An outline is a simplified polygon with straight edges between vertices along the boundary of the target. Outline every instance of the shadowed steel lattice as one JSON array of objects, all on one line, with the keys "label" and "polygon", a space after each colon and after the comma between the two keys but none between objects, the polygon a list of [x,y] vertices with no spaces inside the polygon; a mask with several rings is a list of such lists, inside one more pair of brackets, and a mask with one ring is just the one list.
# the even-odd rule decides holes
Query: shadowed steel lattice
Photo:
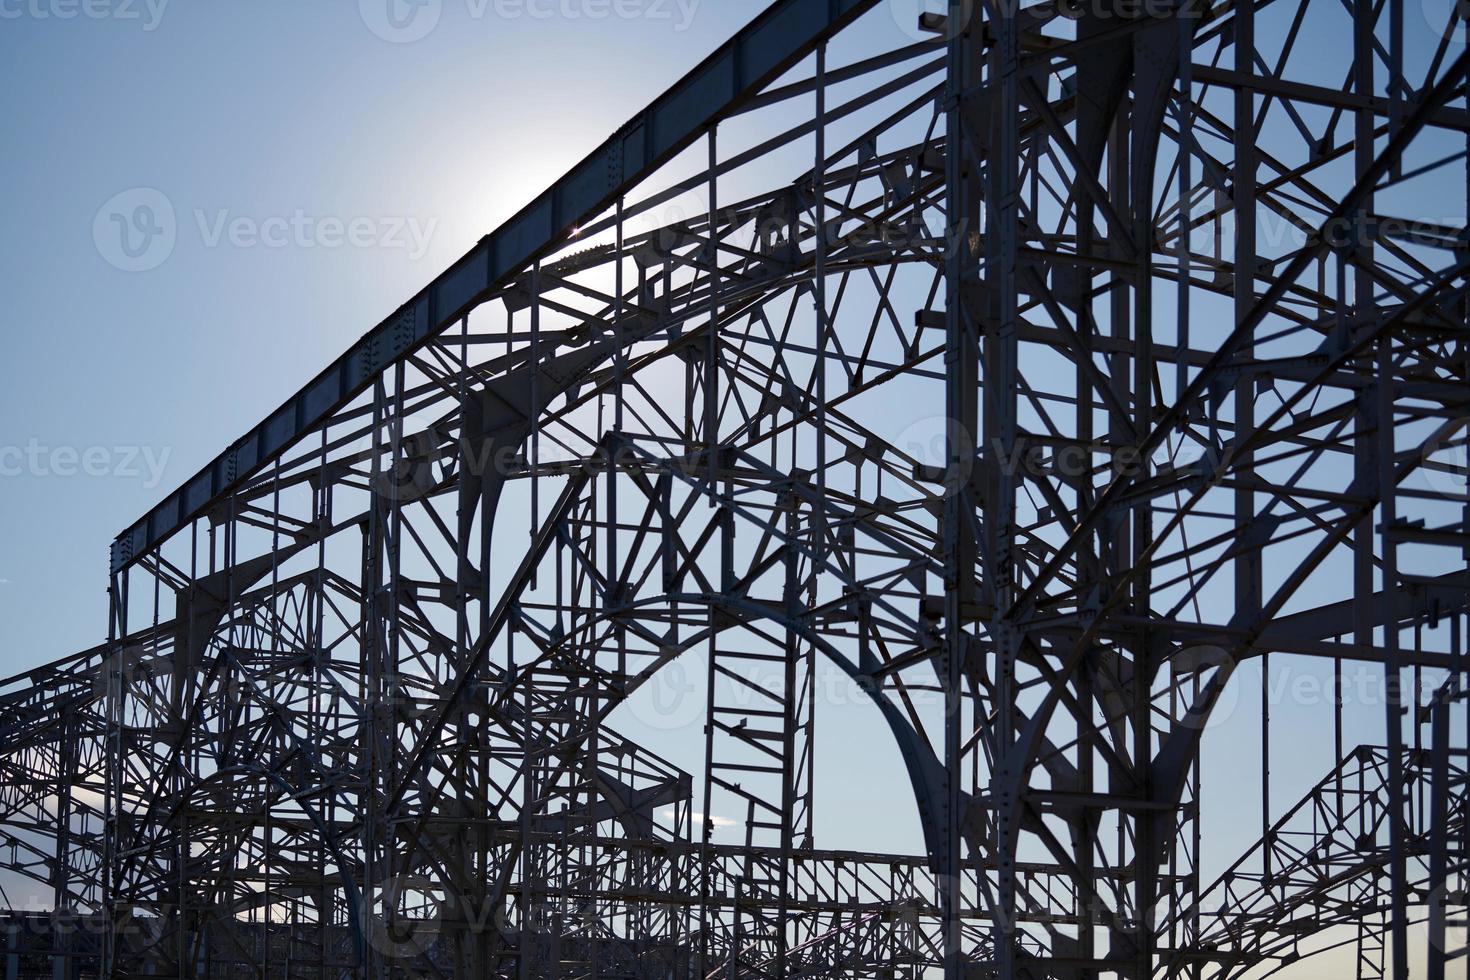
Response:
[{"label": "shadowed steel lattice", "polygon": [[[1362,978],[1464,975],[1467,559],[1467,72],[1463,12],[1450,3],[1353,0],[965,3],[939,14],[871,0],[780,0],[112,544],[108,641],[0,686],[0,865],[45,887],[51,911],[0,916],[6,976],[674,978],[1225,978],[1263,975],[1328,946]],[[900,768],[850,774],[914,799],[923,836],[916,854],[823,850],[824,808],[815,745],[833,675],[885,726]],[[701,741],[702,767],[685,772],[656,741],[619,731],[637,699],[684,719],[675,737]],[[1317,678],[1324,700],[1307,735],[1271,684],[1292,673]],[[1332,746],[1328,771],[1293,785],[1269,770],[1307,737]],[[647,699],[672,669],[701,674],[682,704]],[[1255,841],[1221,856],[1211,841]]]}]

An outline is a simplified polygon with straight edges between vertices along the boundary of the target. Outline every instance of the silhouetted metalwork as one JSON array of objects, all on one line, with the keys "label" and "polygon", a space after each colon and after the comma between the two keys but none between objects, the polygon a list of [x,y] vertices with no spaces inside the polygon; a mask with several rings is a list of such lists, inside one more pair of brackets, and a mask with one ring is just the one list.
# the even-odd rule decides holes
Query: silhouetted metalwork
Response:
[{"label": "silhouetted metalwork", "polygon": [[[96,649],[14,679],[0,690],[0,853],[5,868],[44,884],[51,909],[7,918],[7,975],[658,977],[1232,978],[1347,943],[1362,978],[1406,976],[1411,956],[1436,980],[1465,966],[1467,525],[1467,64],[1458,10],[1395,0],[974,4],[904,22],[874,0],[781,0],[113,544],[111,636]],[[815,773],[816,678],[841,673],[885,723],[907,771],[861,774],[914,795],[926,846],[919,855],[822,851]],[[1270,692],[1246,695],[1262,743],[1200,757],[1224,698],[1303,663],[1334,690],[1366,664],[1381,681],[1372,726],[1339,696],[1309,736],[1272,729]],[[687,772],[618,730],[618,713],[682,656],[708,675],[692,728],[703,739],[703,771]],[[1330,741],[1337,764],[1303,794],[1270,779],[1272,736]],[[1201,859],[1212,832],[1210,804],[1257,844],[1233,863]],[[1227,804],[1236,785],[1260,815]]]}]

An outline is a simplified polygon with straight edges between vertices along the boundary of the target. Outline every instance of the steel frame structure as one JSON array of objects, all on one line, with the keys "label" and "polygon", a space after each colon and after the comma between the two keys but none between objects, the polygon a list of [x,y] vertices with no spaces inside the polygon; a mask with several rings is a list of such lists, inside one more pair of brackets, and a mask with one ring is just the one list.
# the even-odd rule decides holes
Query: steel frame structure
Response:
[{"label": "steel frame structure", "polygon": [[[113,544],[108,643],[0,686],[0,865],[48,885],[56,908],[95,914],[95,941],[8,925],[8,978],[38,968],[126,975],[255,976],[1228,978],[1274,972],[1327,944],[1352,943],[1359,976],[1405,978],[1416,955],[1434,980],[1464,968],[1469,500],[1465,487],[1470,111],[1460,15],[1447,7],[1430,47],[1409,43],[1404,0],[1160,0],[1159,4],[977,2],[922,16],[912,43],[865,27],[891,11],[874,0],[781,0]],[[1384,679],[1373,745],[1340,697],[1332,707],[1332,770],[1288,809],[1270,776],[1270,699],[1263,695],[1261,759],[1230,763],[1263,797],[1258,845],[1208,881],[1201,745],[1245,666],[1270,680],[1273,659],[1318,664],[1336,681],[1367,664]],[[888,726],[923,826],[922,855],[821,851],[813,750],[818,671],[842,672]],[[617,732],[617,709],[687,655],[708,672],[703,771],[688,773]],[[894,405],[927,406],[943,445],[930,459],[892,430]],[[740,842],[716,841],[714,812],[738,815]]]}]

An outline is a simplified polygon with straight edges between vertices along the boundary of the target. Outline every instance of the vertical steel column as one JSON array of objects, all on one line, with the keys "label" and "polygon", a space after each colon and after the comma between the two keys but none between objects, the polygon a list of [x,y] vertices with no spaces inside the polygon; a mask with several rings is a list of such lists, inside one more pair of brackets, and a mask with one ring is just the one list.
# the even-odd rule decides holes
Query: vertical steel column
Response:
[{"label": "vertical steel column", "polygon": [[[1114,184],[1115,192],[1126,187],[1126,201],[1113,203],[1128,221],[1128,242],[1135,254],[1131,312],[1132,348],[1128,366],[1132,413],[1124,440],[1115,441],[1111,451],[1117,453],[1123,445],[1136,445],[1153,428],[1155,372],[1153,297],[1155,237],[1153,216],[1154,196],[1154,161],[1147,153],[1158,123],[1137,108],[1143,93],[1135,93],[1135,99],[1125,103],[1128,139],[1118,141],[1118,165],[1126,167],[1126,178]],[[1133,937],[1137,978],[1149,977],[1154,967],[1157,942],[1156,916],[1160,910],[1160,857],[1166,852],[1176,857],[1181,844],[1180,812],[1142,807],[1134,816],[1135,923]],[[1130,630],[1133,662],[1131,723],[1137,775],[1133,792],[1146,798],[1154,792],[1154,689],[1153,634],[1146,624]],[[1134,505],[1126,571],[1142,566],[1133,577],[1131,608],[1145,622],[1152,607],[1153,576],[1148,558],[1153,544],[1154,507],[1147,498]],[[1139,482],[1149,478],[1150,459],[1138,454]],[[1151,41],[1135,36],[1135,58],[1141,58],[1140,47],[1152,57]],[[1189,61],[1192,44],[1184,43],[1179,50],[1180,61]],[[1171,877],[1168,887],[1171,901],[1175,896],[1176,881]],[[1173,838],[1173,847],[1162,844],[1166,835]]]},{"label": "vertical steel column", "polygon": [[[1191,0],[1182,0],[1178,17],[1178,60],[1179,234],[1177,244],[1176,344],[1175,399],[1180,397],[1189,384],[1188,364],[1191,330],[1192,219],[1194,186],[1193,166],[1195,149],[1194,125],[1193,50],[1194,27],[1203,15],[1199,5]],[[1201,765],[1197,754],[1192,765],[1191,790],[1194,813],[1190,823],[1190,859],[1187,871],[1189,910],[1182,920],[1173,941],[1185,946],[1198,944],[1201,933],[1200,884],[1201,844],[1200,795],[1202,790]],[[1201,980],[1205,964],[1197,959],[1187,966],[1189,977]],[[1199,702],[1201,690],[1199,673],[1195,671],[1191,688],[1191,705]],[[1170,890],[1177,900],[1184,898],[1176,882],[1171,882]]]},{"label": "vertical steel column", "polygon": [[[467,829],[459,848],[461,870],[471,881],[464,901],[473,902],[473,922],[460,923],[455,945],[458,969],[476,976],[488,969],[489,934],[482,917],[488,903],[487,880],[489,865],[490,829],[482,818]],[[451,661],[463,666],[470,648],[469,602],[472,583],[470,552],[474,536],[470,531],[476,511],[483,511],[483,524],[490,525],[492,516],[482,505],[484,490],[478,498],[456,494],[455,578],[454,595],[455,631]],[[459,419],[459,442],[461,477],[472,476],[483,480],[490,476],[484,446],[470,441],[470,414],[479,410],[469,386],[469,317],[462,317],[460,323],[456,385]],[[490,814],[487,788],[489,777],[488,747],[484,730],[471,726],[472,703],[467,700],[459,711],[459,723],[464,738],[474,745],[475,765],[466,767],[465,778],[473,783],[470,792],[477,814]],[[481,554],[480,569],[489,569],[488,547]],[[483,609],[489,604],[487,595],[481,603]]]},{"label": "vertical steel column", "polygon": [[[533,964],[536,919],[538,914],[535,866],[531,844],[532,810],[536,803],[534,780],[534,705],[532,699],[532,684],[529,679],[521,684],[522,739],[521,746],[522,761],[520,810],[518,824],[521,872],[519,929],[516,953],[518,980],[529,980],[536,975]],[[515,676],[517,668],[514,659],[514,650],[508,638],[508,649],[510,653],[509,676]],[[524,668],[529,675],[534,663],[534,652]],[[514,634],[514,622],[510,628],[510,636]]]},{"label": "vertical steel column", "polygon": [[[715,386],[718,333],[717,295],[718,291],[718,260],[715,244],[717,208],[717,169],[718,152],[716,131],[712,127],[707,137],[707,206],[709,225],[706,258],[709,263],[710,289],[710,315],[707,329],[702,376],[703,392],[703,429],[695,429],[691,420],[689,428],[701,437],[707,454],[709,506],[718,508],[718,401]],[[710,866],[713,823],[711,800],[714,786],[713,763],[717,681],[718,611],[712,603],[707,610],[705,742],[700,847],[701,867],[698,964],[701,978],[707,976],[711,967],[711,946],[714,933],[711,922]],[[738,941],[730,946],[731,969],[737,963]],[[672,547],[669,537],[675,531],[665,524],[665,548]],[[719,584],[722,591],[730,586],[729,580],[722,576]],[[671,272],[667,285],[672,288]],[[722,535],[722,549],[726,545]]]},{"label": "vertical steel column", "polygon": [[1391,331],[1377,341],[1376,389],[1378,420],[1378,482],[1380,494],[1380,549],[1383,663],[1386,682],[1384,704],[1387,744],[1390,899],[1393,980],[1409,980],[1408,949],[1407,866],[1405,847],[1404,788],[1402,669],[1400,658],[1398,614],[1396,608],[1398,581],[1397,548],[1394,536],[1397,521],[1394,425],[1394,391],[1393,344]]},{"label": "vertical steel column", "polygon": [[817,404],[816,465],[815,469],[818,502],[814,519],[813,560],[819,564],[825,559],[828,533],[826,506],[827,496],[827,433],[828,429],[827,348],[831,328],[827,306],[826,282],[829,240],[826,193],[827,72],[826,68],[827,46],[824,42],[817,47],[814,84],[815,88],[815,162],[813,177],[814,214],[816,225],[816,237],[814,249],[813,299],[816,316],[815,381]]},{"label": "vertical steel column", "polygon": [[[53,870],[53,908],[59,914],[70,910],[68,891],[70,856],[70,828],[72,804],[72,778],[76,765],[76,751],[77,726],[75,713],[67,708],[62,715],[58,753],[58,763],[55,862]],[[53,934],[53,970],[61,970],[67,961],[62,929],[54,929]]]},{"label": "vertical steel column", "polygon": [[[1255,100],[1253,88],[1242,84],[1235,89],[1234,118],[1234,139],[1235,166],[1231,184],[1235,217],[1234,266],[1234,323],[1242,323],[1256,305],[1257,249],[1256,195],[1258,162],[1256,148]],[[1233,622],[1252,623],[1258,618],[1262,599],[1262,572],[1258,550],[1248,548],[1234,557],[1234,599]],[[1255,375],[1244,370],[1236,383],[1234,395],[1234,428],[1228,453],[1235,465],[1250,467],[1251,453],[1234,454],[1254,433]],[[1261,837],[1266,841],[1272,825],[1269,777],[1269,653],[1262,658]],[[1235,8],[1234,70],[1249,77],[1255,75],[1255,3],[1245,3]],[[1255,521],[1255,492],[1248,486],[1241,486],[1234,493],[1235,532],[1242,533]],[[1265,879],[1271,878],[1271,847],[1262,847]],[[1242,344],[1239,357],[1246,360],[1253,356],[1254,344],[1248,339]]]},{"label": "vertical steel column", "polygon": [[[392,425],[397,413],[392,411],[382,378],[373,385],[370,508],[363,543],[363,634],[361,695],[367,721],[364,782],[363,861],[362,895],[367,914],[391,922],[400,893],[387,879],[392,867],[389,814],[382,809],[386,791],[391,793],[393,728],[392,628],[397,619],[385,603],[397,605],[389,590],[394,580],[392,536],[397,507],[396,481],[401,460],[399,443],[391,432],[385,447],[384,428]],[[370,940],[359,954],[364,976],[372,980],[390,968]],[[374,923],[368,922],[367,935],[374,934]],[[385,450],[388,454],[386,471],[383,465]]]},{"label": "vertical steel column", "polygon": [[[944,980],[963,980],[962,909],[964,899],[961,842],[963,814],[963,686],[967,639],[964,614],[973,603],[978,546],[970,529],[974,509],[970,478],[976,458],[974,442],[978,430],[979,330],[966,304],[974,297],[979,280],[978,259],[974,245],[980,234],[979,158],[971,150],[971,139],[983,139],[983,134],[970,134],[965,110],[967,101],[980,97],[971,90],[978,84],[983,25],[970,22],[971,4],[965,0],[951,0],[947,17],[948,42],[945,96],[947,249],[945,258],[946,402],[946,463],[941,552],[943,559],[944,623],[942,679],[944,690],[944,791],[936,821],[942,833],[936,869],[940,888]],[[1009,943],[1009,923],[999,923],[997,945]]]},{"label": "vertical steel column", "polygon": [[1439,830],[1432,835],[1429,847],[1429,870],[1427,980],[1446,980],[1446,941],[1448,892],[1449,804],[1450,698],[1457,687],[1459,678],[1456,671],[1436,694],[1431,708],[1430,785],[1429,826]]},{"label": "vertical steel column", "polygon": [[[996,741],[999,770],[992,783],[992,801],[996,808],[993,844],[998,876],[998,896],[1005,932],[996,946],[999,980],[1009,980],[1018,975],[1019,899],[1015,848],[1026,781],[1019,772],[1026,764],[1017,748],[1016,667],[1022,633],[1010,617],[1016,594],[1016,529],[1015,522],[1018,367],[1019,131],[1019,65],[1018,4],[1007,0],[988,0],[988,31],[974,30],[979,42],[987,32],[995,39],[989,53],[984,97],[992,101],[987,144],[983,281],[979,317],[983,328],[982,375],[985,478],[983,502],[985,550],[981,556],[994,612],[991,631],[996,687]],[[950,683],[962,683],[963,677],[951,674]],[[980,724],[980,712],[976,710],[971,724]],[[1009,786],[1017,786],[1017,795],[1011,798]]]},{"label": "vertical steel column", "polygon": [[[258,966],[261,977],[268,976],[271,968],[272,866],[272,836],[273,830],[271,798],[275,788],[269,780],[263,780],[262,788],[264,809],[261,852],[264,900],[261,905],[262,920],[260,934],[262,952]],[[270,595],[269,620],[279,614],[279,566],[281,543],[281,462],[278,458],[273,465],[271,479],[271,512]],[[290,960],[290,938],[294,934],[295,918],[295,903],[291,903],[289,913],[283,921],[286,951],[286,965]],[[274,657],[281,653],[276,647],[277,634],[273,633],[264,641],[272,647],[269,652]],[[267,682],[274,683],[273,669]],[[268,702],[275,703],[274,695],[268,695]],[[268,764],[274,764],[274,760],[268,760]],[[285,975],[289,976],[289,966]]]},{"label": "vertical steel column", "polygon": [[[792,629],[786,631],[783,668],[781,808],[785,815],[779,833],[779,875],[775,978],[782,980],[787,976],[788,917],[790,911],[791,863],[794,830],[793,823],[797,806],[796,767],[796,731],[798,723],[796,708],[798,681],[797,663],[804,643]],[[803,617],[799,568],[801,557],[794,545],[797,537],[799,497],[794,492],[788,497],[785,530],[789,542],[785,558],[783,595],[786,615],[794,623]]]},{"label": "vertical steel column", "polygon": [[[1402,717],[1396,593],[1398,586],[1392,525],[1396,522],[1393,366],[1392,333],[1380,338],[1372,355],[1376,397],[1373,401],[1374,473],[1369,474],[1379,493],[1378,559],[1383,661],[1385,681],[1384,714],[1387,751],[1390,897],[1389,926],[1392,950],[1389,974],[1394,980],[1408,979],[1408,941],[1407,876],[1403,839],[1404,827]],[[1353,270],[1354,290],[1353,322],[1365,323],[1376,308],[1373,283],[1362,267],[1371,267],[1374,260],[1368,217],[1373,213],[1375,196],[1370,190],[1353,216],[1348,255],[1361,266]],[[1374,68],[1377,43],[1374,35],[1378,12],[1371,0],[1355,0],[1353,10],[1354,46],[1353,83],[1359,97],[1374,96]],[[1360,182],[1374,163],[1376,118],[1366,108],[1355,115],[1355,176]],[[1356,596],[1359,605],[1372,606],[1372,591]],[[1397,86],[1396,78],[1388,79],[1391,101]]]},{"label": "vertical steel column", "polygon": [[106,722],[104,773],[105,777],[103,871],[102,892],[106,923],[101,969],[103,977],[111,977],[116,964],[119,938],[118,901],[120,862],[121,791],[123,771],[121,733],[124,701],[122,693],[120,647],[126,632],[126,604],[128,569],[111,575],[109,586],[109,632],[105,664],[106,678],[105,716]]},{"label": "vertical steel column", "polygon": [[[324,594],[326,559],[326,535],[319,535],[315,550],[314,584],[311,603],[307,617],[308,638],[313,659],[313,677],[319,681],[324,670],[327,654],[324,640],[326,604]],[[329,527],[331,518],[331,490],[327,477],[328,446],[328,427],[324,426],[321,431],[313,492],[312,516],[320,527]],[[324,873],[319,884],[317,934],[318,952],[316,980],[326,980],[333,912],[332,890]],[[318,730],[313,732],[309,723],[307,738],[315,744],[320,744],[326,731],[323,701],[323,684],[314,682],[310,700],[310,720]],[[330,826],[331,809],[330,796],[324,793],[319,800],[306,803],[306,807],[315,806],[322,826]],[[319,867],[325,868],[329,848],[324,840],[319,842],[316,852]]]},{"label": "vertical steel column", "polygon": [[707,138],[708,238],[703,258],[707,263],[709,286],[709,315],[703,371],[704,397],[704,442],[708,453],[710,506],[719,506],[717,489],[720,467],[718,448],[720,440],[719,411],[719,393],[717,384],[721,279],[718,242],[718,150],[717,127],[711,126]]}]

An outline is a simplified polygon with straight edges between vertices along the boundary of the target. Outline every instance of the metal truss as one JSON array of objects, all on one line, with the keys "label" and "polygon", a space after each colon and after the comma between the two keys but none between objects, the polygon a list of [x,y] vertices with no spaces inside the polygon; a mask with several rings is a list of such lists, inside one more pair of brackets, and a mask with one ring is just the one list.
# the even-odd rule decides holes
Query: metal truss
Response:
[{"label": "metal truss", "polygon": [[[56,936],[10,947],[17,972],[37,955],[102,975],[253,976],[1229,978],[1264,975],[1346,942],[1362,977],[1406,977],[1411,955],[1437,980],[1465,965],[1467,526],[1467,64],[1459,15],[1446,6],[1426,43],[1405,26],[1428,14],[1401,0],[964,4],[893,31],[891,3],[781,0],[113,545],[109,642],[0,687],[3,865],[50,887],[56,907],[100,916],[96,947]],[[814,742],[820,672],[840,671],[884,722],[905,770],[878,777],[913,795],[926,845],[920,855],[822,851]],[[1339,680],[1367,665],[1384,681],[1372,726],[1338,698],[1318,733],[1339,763],[1288,810],[1271,778],[1271,699],[1263,698],[1260,755],[1208,753],[1216,712],[1243,680],[1305,663]],[[681,657],[707,671],[702,771],[688,772],[618,732],[618,713]],[[1232,864],[1210,858],[1209,780],[1263,797],[1259,843]],[[932,456],[897,430],[918,405],[942,438]],[[713,814],[736,817],[736,843],[717,834]]]}]

